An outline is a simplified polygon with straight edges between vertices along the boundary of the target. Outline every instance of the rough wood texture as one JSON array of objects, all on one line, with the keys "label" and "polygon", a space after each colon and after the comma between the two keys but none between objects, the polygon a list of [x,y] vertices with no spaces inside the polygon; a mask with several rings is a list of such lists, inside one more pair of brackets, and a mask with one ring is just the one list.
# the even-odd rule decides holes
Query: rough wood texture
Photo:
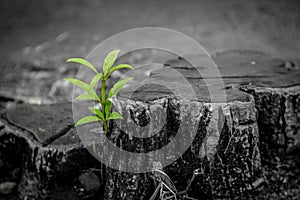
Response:
[{"label": "rough wood texture", "polygon": [[[217,87],[217,91],[225,88],[227,101],[213,101],[203,78],[211,79],[211,83],[220,78],[208,72],[206,78],[196,72],[184,58],[173,59],[167,62],[164,67],[150,73],[150,79],[165,81],[168,87],[160,86],[160,81],[138,88],[132,96],[128,96],[133,89],[129,87],[121,92],[116,105],[127,120],[114,126],[108,138],[120,148],[133,152],[146,152],[158,149],[170,143],[177,133],[182,133],[182,141],[194,139],[192,145],[173,163],[162,169],[170,176],[179,191],[185,189],[194,169],[199,169],[200,173],[192,184],[188,194],[194,198],[217,199],[246,199],[253,195],[258,183],[262,180],[262,165],[267,159],[281,157],[284,161],[285,155],[296,154],[299,150],[299,124],[300,119],[299,106],[299,65],[297,61],[289,61],[273,58],[263,53],[250,51],[230,51],[222,53],[218,53],[212,56],[223,76],[224,88]],[[15,189],[21,198],[42,199],[58,196],[64,199],[81,199],[87,197],[114,199],[145,199],[151,196],[155,186],[150,173],[137,174],[122,172],[108,167],[104,168],[85,148],[72,125],[71,104],[33,105],[24,104],[18,105],[1,107],[0,132],[0,182],[17,183]],[[97,174],[99,183],[86,185],[82,178],[88,171]],[[166,155],[161,155],[161,162],[168,161],[168,156],[182,147],[179,143],[171,143],[170,150]],[[184,90],[177,84],[184,79],[188,82],[183,87],[190,85],[197,95],[191,95],[188,90]],[[203,66],[195,66],[201,71],[212,65],[207,57],[200,55],[203,60]],[[138,167],[138,161],[127,164],[120,164],[121,168]],[[184,75],[180,78],[174,79],[171,68]],[[92,185],[100,186],[99,191],[89,191]],[[107,148],[102,154],[112,155]],[[196,136],[192,135],[188,129],[195,130]],[[127,133],[119,130],[131,127]],[[128,160],[135,161],[140,157],[132,157]],[[160,121],[164,121],[161,127],[156,126]],[[148,78],[142,74],[138,80]],[[123,157],[113,157],[121,162]],[[176,96],[176,92],[181,92],[182,96]],[[158,160],[148,159],[151,163]],[[198,55],[189,55],[191,59]],[[91,142],[97,135],[92,135]],[[86,144],[90,149],[91,143]]]},{"label": "rough wood texture", "polygon": [[[286,60],[274,58],[267,54],[261,52],[253,51],[232,50],[212,55],[212,58],[218,67],[223,79],[225,87],[230,88],[237,88],[250,94],[254,97],[256,108],[258,112],[258,123],[261,137],[262,147],[268,149],[269,153],[279,151],[283,154],[299,148],[300,127],[299,118],[299,96],[300,90],[299,86],[300,82],[300,63],[298,59],[292,60]],[[191,68],[191,65],[182,59],[168,61],[165,65],[168,67],[173,67],[179,70],[185,70]],[[194,78],[198,75],[195,73],[190,73]],[[204,70],[208,67],[202,67],[201,70]],[[161,72],[152,72],[155,74]],[[195,55],[189,57],[193,58]]]},{"label": "rough wood texture", "polygon": [[[209,158],[207,155],[199,158],[195,152],[188,150],[183,157],[164,169],[172,177],[179,188],[181,183],[187,180],[193,169],[200,167],[205,173],[203,181],[197,182],[199,188],[204,189],[199,193],[192,191],[190,195],[203,196],[210,198],[249,198],[247,191],[252,191],[252,183],[260,174],[260,163],[258,145],[258,130],[255,117],[253,117],[253,124],[249,123],[249,116],[255,116],[255,111],[248,108],[243,110],[241,105],[251,101],[242,91],[248,92],[254,96],[258,114],[261,143],[265,156],[269,156],[268,152],[277,153],[274,149],[279,147],[284,152],[297,148],[299,135],[299,122],[298,101],[299,87],[290,87],[299,84],[299,61],[290,61],[274,58],[261,52],[236,50],[216,54],[212,56],[220,71],[226,90],[227,100],[239,108],[237,113],[231,110],[229,116],[234,117],[226,120],[225,126],[218,130],[215,122],[209,127],[204,125],[197,134],[202,140],[197,141],[201,148],[197,152],[208,152],[202,147],[207,146],[212,147],[217,143],[216,152],[212,151],[213,159]],[[189,62],[182,58],[169,61],[165,64],[166,68],[151,72],[150,78],[156,79],[157,84],[144,85],[133,93],[130,98],[136,101],[135,103],[125,102],[132,107],[139,102],[149,102],[163,98],[174,98],[176,92],[184,89],[177,84],[182,83],[184,78],[191,85],[196,93],[196,100],[188,92],[182,91],[183,95],[178,97],[184,101],[195,100],[206,103],[211,101],[204,79],[216,79],[221,78],[209,72],[210,63],[206,57],[202,56],[204,66],[195,66],[200,72],[207,71],[204,78]],[[215,137],[206,145],[202,144],[207,130],[212,131]],[[120,96],[124,98],[129,98],[133,89],[128,87]],[[161,80],[168,82],[168,88],[159,86]],[[130,198],[134,199],[146,192],[136,187],[139,195]],[[217,121],[223,117],[219,112],[215,117]],[[122,190],[117,190],[115,195],[127,193]],[[174,78],[178,71],[183,76],[179,78]],[[240,116],[241,120],[235,121],[234,115]],[[200,55],[193,55],[188,58],[192,59]],[[221,107],[222,101],[215,104]],[[170,68],[176,69],[176,73],[173,72]],[[187,118],[179,121],[188,121]],[[130,144],[130,139],[125,145]],[[232,137],[235,144],[231,142]],[[122,178],[117,179],[122,182]],[[254,107],[254,101],[251,106]],[[124,108],[120,110],[129,110]],[[116,173],[118,177],[121,175]]]},{"label": "rough wood texture", "polygon": [[[256,112],[254,106],[254,101],[245,102],[237,101],[233,103],[218,103],[214,104],[184,100],[178,100],[170,98],[165,98],[159,110],[165,110],[167,118],[166,123],[161,130],[155,130],[156,127],[150,127],[144,132],[138,132],[141,133],[152,134],[153,131],[158,132],[154,137],[143,139],[116,131],[115,135],[110,136],[116,144],[123,144],[118,146],[128,151],[135,152],[142,152],[153,151],[169,143],[176,134],[183,133],[182,140],[186,141],[193,137],[188,131],[191,127],[197,128],[196,135],[190,148],[175,162],[163,169],[164,171],[168,173],[178,189],[179,190],[184,190],[188,181],[191,177],[194,170],[199,168],[202,173],[192,185],[194,188],[189,191],[190,195],[195,198],[205,197],[210,198],[240,198],[248,196],[252,190],[252,184],[261,174],[260,156],[258,146],[258,131],[256,121]],[[149,174],[131,174],[112,170],[107,176],[108,181],[105,190],[107,199],[146,199],[150,197],[153,190],[151,185],[152,179]],[[125,124],[140,122],[139,116],[143,113],[149,113],[148,119],[150,124],[152,120],[164,120],[160,112],[153,113],[151,107],[160,106],[158,103],[151,102],[147,103],[130,100],[123,100],[119,99],[119,105],[125,118],[129,120],[123,123]],[[133,182],[136,186],[131,190],[126,189],[123,182],[130,183],[128,180],[134,179],[138,180]],[[176,153],[183,145],[179,142],[173,144],[170,151]],[[200,112],[195,114],[194,119],[183,113],[188,113],[195,112],[195,110]],[[162,159],[162,166],[167,159],[169,155],[160,155]],[[138,157],[131,157],[129,162],[133,164]],[[157,161],[149,159],[148,163]],[[130,129],[133,133],[138,130]]]},{"label": "rough wood texture", "polygon": [[[0,133],[0,146],[1,150],[0,159],[1,182],[6,181],[15,181],[18,185],[17,190],[21,199],[37,199],[53,198],[70,199],[81,199],[87,196],[99,195],[99,191],[103,190],[104,181],[103,174],[105,170],[102,166],[86,149],[81,142],[75,130],[69,126],[74,124],[70,121],[72,114],[70,108],[72,104],[59,104],[36,106],[38,105],[29,105],[23,104],[7,111],[7,114],[2,117],[2,127]],[[94,184],[102,186],[100,190],[89,192],[79,181],[79,177],[83,174],[96,169],[95,173],[99,176],[100,182]],[[4,155],[10,155],[9,157]]]}]

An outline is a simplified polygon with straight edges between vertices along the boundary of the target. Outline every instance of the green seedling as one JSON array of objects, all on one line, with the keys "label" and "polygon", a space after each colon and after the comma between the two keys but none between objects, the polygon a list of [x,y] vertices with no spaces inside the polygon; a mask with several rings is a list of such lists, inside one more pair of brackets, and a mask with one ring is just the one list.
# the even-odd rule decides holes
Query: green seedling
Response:
[{"label": "green seedling", "polygon": [[[114,71],[125,68],[129,69],[133,69],[132,65],[125,64],[121,64],[113,66],[119,54],[119,50],[115,50],[108,53],[105,59],[102,68],[102,73],[98,72],[95,66],[91,63],[85,59],[81,58],[71,58],[66,61],[69,62],[73,62],[81,64],[95,72],[95,76],[91,79],[90,83],[86,83],[80,80],[72,78],[63,79],[71,83],[85,91],[86,92],[78,96],[75,100],[89,100],[99,102],[101,105],[101,109],[92,108],[90,111],[93,115],[84,117],[77,121],[76,126],[88,123],[95,122],[103,122],[103,128],[105,133],[109,132],[108,131],[108,120],[123,119],[123,117],[117,112],[111,112],[112,101],[111,103],[110,99],[118,93],[121,89],[128,81],[132,80],[132,78],[127,78],[119,81],[112,87],[108,93],[108,96],[106,96],[106,81]],[[94,88],[98,82],[101,82],[101,97],[98,96]]]}]

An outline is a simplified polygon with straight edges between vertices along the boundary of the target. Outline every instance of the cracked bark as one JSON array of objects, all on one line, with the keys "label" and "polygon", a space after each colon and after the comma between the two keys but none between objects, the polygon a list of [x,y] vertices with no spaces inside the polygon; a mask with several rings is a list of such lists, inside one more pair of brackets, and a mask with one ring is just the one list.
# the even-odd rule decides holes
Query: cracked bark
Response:
[{"label": "cracked bark", "polygon": [[[151,76],[162,78],[170,83],[171,90],[156,85],[148,85],[135,92],[130,102],[125,90],[121,95],[117,103],[127,120],[125,125],[129,128],[132,124],[134,129],[125,132],[115,126],[108,138],[119,147],[130,151],[141,152],[149,152],[160,148],[169,143],[179,130],[183,132],[188,128],[195,128],[196,134],[192,144],[181,157],[163,169],[174,181],[178,190],[183,190],[191,177],[193,170],[199,168],[201,173],[191,185],[190,196],[207,199],[229,198],[236,199],[250,198],[254,189],[253,183],[261,179],[261,158],[264,163],[267,157],[273,158],[280,156],[284,159],[285,154],[297,153],[299,149],[299,126],[300,122],[299,101],[299,71],[296,67],[288,70],[283,64],[287,61],[272,58],[265,54],[248,51],[229,51],[211,56],[218,65],[223,78],[227,98],[227,102],[212,102],[208,95],[207,87],[203,86],[203,80],[183,58],[168,61],[165,66],[174,68],[184,75],[188,82],[199,95],[194,99],[189,99],[190,95],[186,92],[184,98],[176,98],[171,89],[178,90],[172,83],[181,80],[173,80],[170,72],[167,68],[151,72]],[[61,189],[61,194],[69,194],[68,198],[77,199],[83,198],[86,194],[73,187],[79,187],[77,179],[82,172],[96,168],[100,170],[99,175],[106,199],[146,199],[154,189],[154,185],[150,173],[140,174],[134,174],[122,172],[109,168],[104,168],[83,146],[74,129],[68,130],[72,123],[70,106],[63,104],[43,105],[39,106],[26,104],[16,105],[15,109],[1,108],[0,135],[0,171],[3,175],[1,180],[17,182],[19,194],[23,198],[40,199],[49,198]],[[192,136],[190,132],[185,131],[183,141],[188,140]],[[128,165],[121,165],[121,167],[140,167],[132,163]],[[154,126],[163,120],[167,121],[160,127]],[[181,148],[181,145],[173,145],[173,149]],[[213,74],[209,79],[213,80],[217,77]],[[193,117],[188,117],[188,113],[193,113]],[[141,135],[148,139],[140,139]],[[65,119],[62,115],[69,115]],[[299,66],[295,60],[295,66]],[[5,154],[14,156],[8,157]],[[205,70],[205,66],[200,69]]]}]

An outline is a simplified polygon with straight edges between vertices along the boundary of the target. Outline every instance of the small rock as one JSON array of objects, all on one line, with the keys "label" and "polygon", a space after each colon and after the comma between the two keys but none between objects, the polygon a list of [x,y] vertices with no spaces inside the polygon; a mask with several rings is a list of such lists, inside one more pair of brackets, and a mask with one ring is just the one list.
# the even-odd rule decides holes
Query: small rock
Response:
[{"label": "small rock", "polygon": [[39,71],[41,72],[32,72],[24,73],[24,76],[33,79],[31,80],[36,79],[48,79],[52,77],[52,74],[48,72],[44,71]]},{"label": "small rock", "polygon": [[5,125],[4,124],[1,120],[0,122],[0,129],[4,128]]},{"label": "small rock", "polygon": [[38,58],[37,59],[33,59],[32,64],[35,66],[40,68],[41,66],[45,66],[47,64],[47,60],[46,59]]},{"label": "small rock", "polygon": [[4,182],[0,183],[0,194],[10,194],[16,186],[17,184],[15,182],[11,182],[7,181],[8,182]]},{"label": "small rock", "polygon": [[100,188],[100,181],[98,177],[95,173],[91,172],[88,172],[81,174],[78,179],[82,186],[84,187],[85,191],[90,192],[94,192],[99,190]]},{"label": "small rock", "polygon": [[66,40],[70,37],[70,33],[67,31],[65,32],[64,32],[60,34],[56,37],[56,41],[60,43],[61,42],[65,41]]},{"label": "small rock", "polygon": [[34,50],[36,54],[42,53],[44,51],[50,47],[48,46],[50,46],[48,42],[45,42],[35,47]]},{"label": "small rock", "polygon": [[69,70],[70,69],[67,65],[63,65],[59,67],[57,68],[59,69],[57,69],[60,74],[66,74]]},{"label": "small rock", "polygon": [[286,61],[279,66],[282,67],[283,67],[289,70],[293,70],[298,69],[298,68],[294,62],[290,61]]},{"label": "small rock", "polygon": [[71,94],[66,94],[66,93],[71,90],[67,90],[69,89],[72,89],[70,85],[66,81],[62,80],[58,80],[56,81],[52,84],[51,89],[49,93],[50,96],[61,95],[65,95],[69,97],[70,96],[71,98]]},{"label": "small rock", "polygon": [[27,46],[23,48],[22,52],[24,55],[28,55],[31,54],[32,50],[32,47],[31,46]]}]

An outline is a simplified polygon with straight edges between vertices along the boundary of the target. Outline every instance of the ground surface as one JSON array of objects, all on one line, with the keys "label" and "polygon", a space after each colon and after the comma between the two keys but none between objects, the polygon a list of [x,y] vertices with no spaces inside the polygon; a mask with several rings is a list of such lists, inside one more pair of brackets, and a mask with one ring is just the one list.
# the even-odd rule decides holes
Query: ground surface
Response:
[{"label": "ground surface", "polygon": [[201,43],[209,52],[221,51],[229,49],[242,49],[246,48],[265,51],[282,57],[298,56],[300,51],[299,39],[299,2],[290,0],[286,1],[244,1],[232,0],[224,2],[214,1],[189,1],[185,3],[178,1],[150,1],[144,2],[133,0],[126,1],[115,0],[111,1],[107,0],[97,1],[93,0],[85,1],[56,0],[51,2],[34,0],[30,4],[25,1],[5,1],[1,1],[1,54],[15,61],[23,58],[29,62],[35,61],[37,63],[49,60],[60,64],[55,67],[61,67],[66,57],[71,56],[84,56],[99,42],[117,33],[133,28],[148,26],[155,26],[169,28],[185,33]]},{"label": "ground surface", "polygon": [[[17,93],[19,98],[31,102],[46,102],[55,99],[58,94],[70,97],[69,90],[65,89],[60,90],[60,85],[64,88],[65,84],[61,79],[67,76],[71,76],[76,73],[76,69],[66,65],[65,60],[70,57],[80,56],[85,57],[100,42],[117,33],[133,28],[151,26],[168,28],[183,32],[196,40],[210,53],[232,49],[249,49],[261,51],[272,54],[277,57],[283,58],[298,57],[300,52],[299,35],[299,2],[290,0],[286,1],[244,1],[232,0],[224,2],[214,1],[198,1],[192,0],[186,3],[179,1],[150,1],[144,2],[133,0],[126,1],[115,0],[111,1],[107,0],[98,1],[94,0],[84,1],[75,0],[53,1],[41,1],[35,0],[30,3],[16,0],[10,1],[1,1],[0,36],[1,72],[1,77],[17,77],[14,82],[3,80],[0,87],[7,92],[1,96],[11,96]],[[133,41],[127,41],[126,45],[130,46]],[[41,86],[48,89],[42,91]],[[33,96],[41,98],[29,98]]]}]

